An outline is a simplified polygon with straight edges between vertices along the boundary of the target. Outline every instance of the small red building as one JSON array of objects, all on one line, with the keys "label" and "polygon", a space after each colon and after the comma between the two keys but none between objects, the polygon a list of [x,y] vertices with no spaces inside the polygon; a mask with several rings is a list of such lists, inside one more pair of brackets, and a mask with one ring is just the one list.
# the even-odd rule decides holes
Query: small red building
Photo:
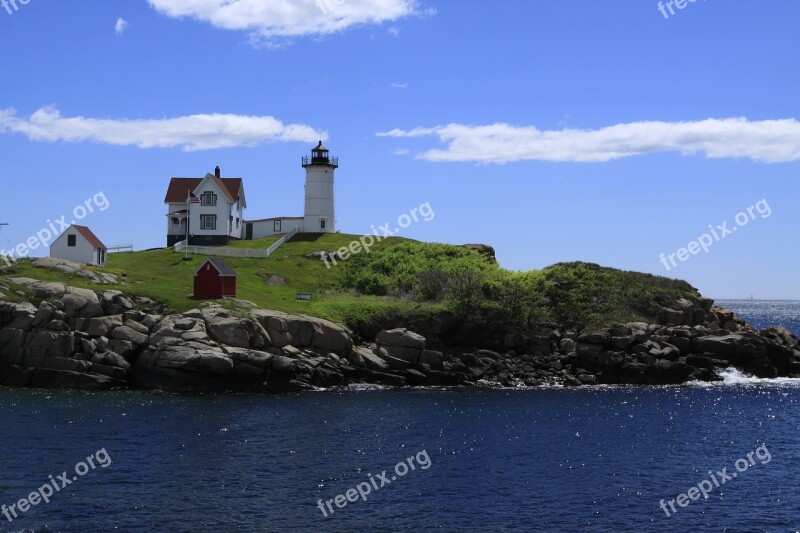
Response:
[{"label": "small red building", "polygon": [[225,297],[236,297],[236,273],[224,260],[216,258],[209,258],[204,261],[194,274],[194,294],[195,298],[204,299],[219,299]]}]

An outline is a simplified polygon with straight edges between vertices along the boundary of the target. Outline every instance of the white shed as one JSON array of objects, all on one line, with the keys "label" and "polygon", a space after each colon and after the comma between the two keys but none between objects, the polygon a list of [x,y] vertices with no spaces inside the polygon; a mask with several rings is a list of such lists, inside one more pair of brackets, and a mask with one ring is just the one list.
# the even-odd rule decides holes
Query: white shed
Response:
[{"label": "white shed", "polygon": [[288,233],[294,229],[298,229],[302,231],[304,223],[304,217],[278,217],[245,222],[245,240],[258,240],[270,236]]},{"label": "white shed", "polygon": [[50,248],[50,257],[64,259],[78,263],[91,264],[104,267],[106,263],[107,248],[95,235],[88,227],[76,225],[71,225],[68,229],[59,236],[52,244]]}]

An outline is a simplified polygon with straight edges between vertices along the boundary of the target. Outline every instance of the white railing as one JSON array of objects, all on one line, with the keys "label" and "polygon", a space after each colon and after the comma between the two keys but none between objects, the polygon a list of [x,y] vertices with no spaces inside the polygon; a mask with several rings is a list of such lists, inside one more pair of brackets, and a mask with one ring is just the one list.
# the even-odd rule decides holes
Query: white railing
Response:
[{"label": "white railing", "polygon": [[299,227],[295,227],[277,241],[267,249],[265,257],[269,257],[273,253],[283,244],[295,236],[299,231]]},{"label": "white railing", "polygon": [[175,245],[174,250],[176,252],[200,255],[224,257],[245,258],[265,258],[265,251],[257,249],[244,249],[221,247],[193,246],[187,246],[183,240]]},{"label": "white railing", "polygon": [[132,253],[134,249],[133,245],[116,245],[114,246],[109,246],[107,249],[107,253],[111,254],[112,253],[125,253],[123,252]]},{"label": "white railing", "polygon": [[299,228],[294,228],[269,247],[267,250],[257,249],[248,249],[224,247],[192,246],[187,246],[186,241],[181,241],[175,244],[173,248],[175,252],[210,256],[244,258],[267,258],[284,243],[292,238],[299,232]]}]

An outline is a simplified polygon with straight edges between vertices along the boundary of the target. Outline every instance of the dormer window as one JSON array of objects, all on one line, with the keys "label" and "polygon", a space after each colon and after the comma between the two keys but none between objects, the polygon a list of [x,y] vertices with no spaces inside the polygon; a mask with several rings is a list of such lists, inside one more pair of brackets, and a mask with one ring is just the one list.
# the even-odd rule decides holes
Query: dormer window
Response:
[{"label": "dormer window", "polygon": [[217,195],[211,191],[207,191],[202,194],[201,199],[201,206],[217,206]]}]

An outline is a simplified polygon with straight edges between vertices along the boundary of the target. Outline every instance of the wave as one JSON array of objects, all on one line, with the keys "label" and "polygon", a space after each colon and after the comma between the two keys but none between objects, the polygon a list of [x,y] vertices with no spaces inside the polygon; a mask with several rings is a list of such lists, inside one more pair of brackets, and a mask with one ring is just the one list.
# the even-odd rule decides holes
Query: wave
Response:
[{"label": "wave", "polygon": [[722,378],[722,381],[709,383],[697,381],[691,383],[689,385],[707,387],[734,386],[758,386],[762,385],[775,386],[783,386],[800,387],[800,378],[760,378],[746,374],[735,368],[731,367],[730,368],[718,370],[717,375]]}]

